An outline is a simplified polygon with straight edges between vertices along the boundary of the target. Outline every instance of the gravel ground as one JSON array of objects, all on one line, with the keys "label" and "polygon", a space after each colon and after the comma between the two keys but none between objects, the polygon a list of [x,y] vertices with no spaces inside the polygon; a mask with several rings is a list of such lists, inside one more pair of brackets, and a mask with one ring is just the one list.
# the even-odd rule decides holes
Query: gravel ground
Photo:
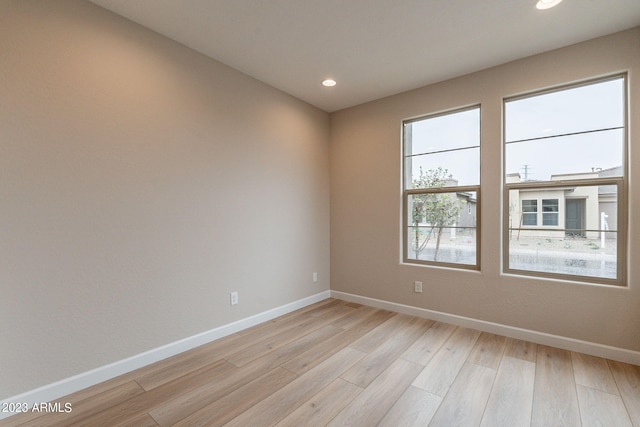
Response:
[{"label": "gravel ground", "polygon": [[519,239],[514,237],[510,241],[510,245],[511,249],[536,249],[545,251],[562,252],[601,254],[603,253],[612,255],[616,253],[616,240],[610,239],[605,240],[605,248],[601,247],[601,239],[589,239],[581,237],[551,238],[543,238],[521,237]]}]

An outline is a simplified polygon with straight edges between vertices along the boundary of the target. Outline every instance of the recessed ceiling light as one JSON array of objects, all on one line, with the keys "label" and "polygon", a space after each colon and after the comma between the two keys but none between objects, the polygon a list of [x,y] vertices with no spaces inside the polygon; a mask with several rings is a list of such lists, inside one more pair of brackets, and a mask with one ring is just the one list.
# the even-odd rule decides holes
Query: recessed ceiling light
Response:
[{"label": "recessed ceiling light", "polygon": [[331,79],[326,79],[322,81],[322,85],[326,87],[332,87],[336,85],[337,83],[335,80]]},{"label": "recessed ceiling light", "polygon": [[536,6],[537,9],[542,10],[551,8],[559,4],[562,0],[539,0]]}]

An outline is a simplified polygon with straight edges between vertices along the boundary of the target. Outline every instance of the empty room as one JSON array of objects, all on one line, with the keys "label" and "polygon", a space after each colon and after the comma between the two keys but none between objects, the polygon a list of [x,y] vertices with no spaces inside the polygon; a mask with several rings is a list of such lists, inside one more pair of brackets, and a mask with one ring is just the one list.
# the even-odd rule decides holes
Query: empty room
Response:
[{"label": "empty room", "polygon": [[640,2],[636,0],[399,0],[395,1],[215,0],[0,0],[0,426],[526,426],[640,426],[640,175]]}]

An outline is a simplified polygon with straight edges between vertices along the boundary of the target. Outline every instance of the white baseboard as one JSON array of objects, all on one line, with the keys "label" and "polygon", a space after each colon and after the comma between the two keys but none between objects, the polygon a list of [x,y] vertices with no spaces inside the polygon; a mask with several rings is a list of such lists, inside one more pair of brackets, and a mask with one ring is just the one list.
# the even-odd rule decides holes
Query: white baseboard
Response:
[{"label": "white baseboard", "polygon": [[331,291],[331,297],[391,311],[406,314],[479,330],[509,337],[564,349],[636,365],[640,365],[640,352],[554,335],[466,317],[407,305],[336,291]]},{"label": "white baseboard", "polygon": [[[311,296],[213,329],[139,354],[44,386],[0,401],[0,408],[4,407],[4,403],[26,403],[30,408],[42,402],[49,402],[148,365],[240,331],[283,315],[331,297],[328,290]],[[12,416],[13,412],[0,412],[0,420]]]}]

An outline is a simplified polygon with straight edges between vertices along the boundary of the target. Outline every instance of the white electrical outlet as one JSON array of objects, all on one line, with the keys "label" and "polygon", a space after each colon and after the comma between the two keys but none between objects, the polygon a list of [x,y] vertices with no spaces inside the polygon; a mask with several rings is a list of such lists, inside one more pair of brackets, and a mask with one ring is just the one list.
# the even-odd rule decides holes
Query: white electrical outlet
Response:
[{"label": "white electrical outlet", "polygon": [[422,293],[423,291],[423,283],[420,281],[415,281],[414,284],[414,291],[417,293]]},{"label": "white electrical outlet", "polygon": [[230,304],[233,305],[237,305],[239,301],[238,296],[238,292],[231,292],[230,297]]},{"label": "white electrical outlet", "polygon": [[317,272],[313,272],[312,275],[312,280],[314,283],[318,281],[318,274]]}]

